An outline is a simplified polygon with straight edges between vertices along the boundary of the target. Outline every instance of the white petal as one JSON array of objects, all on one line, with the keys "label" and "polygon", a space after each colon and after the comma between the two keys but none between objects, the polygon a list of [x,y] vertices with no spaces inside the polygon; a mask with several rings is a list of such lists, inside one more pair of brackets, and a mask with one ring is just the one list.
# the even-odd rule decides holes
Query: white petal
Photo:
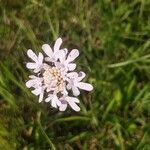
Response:
[{"label": "white petal", "polygon": [[73,95],[76,96],[80,95],[80,92],[78,88],[74,86],[72,86]]},{"label": "white petal", "polygon": [[82,80],[86,75],[85,73],[81,71],[82,72],[79,72],[77,80],[78,82]]},{"label": "white petal", "polygon": [[48,44],[43,44],[42,47],[43,51],[51,58],[53,54],[53,52],[51,48]]},{"label": "white petal", "polygon": [[47,98],[46,97],[45,102],[48,102],[52,100],[53,96],[52,94],[49,94]]},{"label": "white petal", "polygon": [[36,63],[28,63],[27,62],[26,67],[30,69],[34,69],[38,66],[37,65]]},{"label": "white petal", "polygon": [[37,69],[36,67],[33,72],[36,73],[38,73],[41,69],[40,65]]},{"label": "white petal", "polygon": [[43,62],[43,54],[41,53],[39,53],[38,58],[39,64],[42,64]]},{"label": "white petal", "polygon": [[51,106],[57,108],[57,103],[58,99],[56,95],[55,94],[51,101]]},{"label": "white petal", "polygon": [[59,50],[62,43],[62,39],[60,38],[58,38],[55,43],[54,46],[54,53],[55,53]]},{"label": "white petal", "polygon": [[28,88],[32,87],[33,83],[34,85],[34,80],[30,80],[26,82],[26,85]]},{"label": "white petal", "polygon": [[67,87],[68,91],[69,90],[71,89],[71,85],[68,83],[66,87]]},{"label": "white petal", "polygon": [[52,61],[52,58],[48,57],[45,57],[45,61],[50,62]]},{"label": "white petal", "polygon": [[39,97],[39,103],[42,102],[44,94],[43,92],[42,92]]},{"label": "white petal", "polygon": [[67,107],[67,103],[62,103],[59,107],[60,112],[61,111],[65,111]]},{"label": "white petal", "polygon": [[55,54],[55,58],[60,60],[61,63],[65,63],[64,62],[66,58],[66,52],[62,50],[60,50],[56,53]]},{"label": "white petal", "polygon": [[76,98],[72,97],[68,97],[66,98],[68,103],[71,107],[72,109],[76,111],[80,111],[80,107],[75,103],[79,103],[79,100]]},{"label": "white petal", "polygon": [[75,60],[79,55],[79,51],[77,49],[73,49],[69,54],[67,58],[67,62],[71,62]]},{"label": "white petal", "polygon": [[57,98],[56,102],[57,106],[60,106],[61,104],[60,100]]},{"label": "white petal", "polygon": [[76,64],[74,63],[69,64],[67,66],[69,71],[71,71],[75,70],[76,66]]},{"label": "white petal", "polygon": [[78,73],[76,72],[71,72],[67,74],[67,77],[72,78],[77,78],[78,77]]},{"label": "white petal", "polygon": [[38,78],[37,77],[33,75],[30,75],[29,78],[34,79]]},{"label": "white petal", "polygon": [[65,52],[66,55],[68,53],[68,49],[66,48],[62,48],[64,49],[60,49]]},{"label": "white petal", "polygon": [[35,95],[37,96],[38,95],[41,93],[41,90],[42,89],[38,88],[32,91],[31,92]]},{"label": "white petal", "polygon": [[36,62],[37,62],[37,58],[38,59],[35,53],[30,49],[27,51],[28,58],[29,57]]},{"label": "white petal", "polygon": [[77,85],[79,88],[84,90],[89,91],[93,90],[93,86],[91,84],[82,82],[79,82]]},{"label": "white petal", "polygon": [[45,102],[49,102],[51,99],[49,97],[45,99]]}]

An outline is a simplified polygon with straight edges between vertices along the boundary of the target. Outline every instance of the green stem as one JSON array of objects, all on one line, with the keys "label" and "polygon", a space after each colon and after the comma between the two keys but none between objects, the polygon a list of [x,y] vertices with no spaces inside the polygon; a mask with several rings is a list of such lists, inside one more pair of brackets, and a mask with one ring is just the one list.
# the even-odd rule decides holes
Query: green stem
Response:
[{"label": "green stem", "polygon": [[41,132],[47,141],[52,150],[56,150],[56,147],[55,146],[47,135],[42,126],[41,123],[40,119],[41,115],[41,111],[39,111],[37,115],[38,117],[37,116],[37,120],[39,127],[39,128]]}]

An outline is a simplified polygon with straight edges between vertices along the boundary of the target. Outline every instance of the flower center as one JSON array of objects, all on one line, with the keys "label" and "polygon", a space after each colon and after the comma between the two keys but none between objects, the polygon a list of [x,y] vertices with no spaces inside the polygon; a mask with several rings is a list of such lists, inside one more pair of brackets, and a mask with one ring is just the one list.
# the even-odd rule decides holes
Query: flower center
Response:
[{"label": "flower center", "polygon": [[63,77],[60,70],[58,68],[54,67],[50,68],[46,68],[43,74],[44,83],[45,87],[46,85],[47,91],[51,91],[52,90],[58,92],[63,91],[63,90],[65,86],[64,78]]}]

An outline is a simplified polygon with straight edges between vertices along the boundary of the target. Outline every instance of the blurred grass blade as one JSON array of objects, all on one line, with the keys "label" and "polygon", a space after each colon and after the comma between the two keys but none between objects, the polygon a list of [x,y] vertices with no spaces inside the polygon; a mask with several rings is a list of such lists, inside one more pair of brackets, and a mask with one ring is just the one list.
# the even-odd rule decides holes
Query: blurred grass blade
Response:
[{"label": "blurred grass blade", "polygon": [[68,117],[57,119],[52,123],[60,122],[64,122],[73,121],[90,121],[90,118],[82,116],[70,116],[72,117]]},{"label": "blurred grass blade", "polygon": [[148,55],[146,55],[140,58],[135,59],[131,60],[129,60],[122,62],[108,65],[109,68],[113,68],[125,66],[131,64],[138,62],[143,61],[149,58],[150,58],[150,54]]}]

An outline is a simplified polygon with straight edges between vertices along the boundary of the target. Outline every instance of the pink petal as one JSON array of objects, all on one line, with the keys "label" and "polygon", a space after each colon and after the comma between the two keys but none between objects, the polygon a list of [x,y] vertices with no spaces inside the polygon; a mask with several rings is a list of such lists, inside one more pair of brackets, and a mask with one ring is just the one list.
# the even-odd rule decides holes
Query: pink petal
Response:
[{"label": "pink petal", "polygon": [[56,95],[54,95],[51,101],[51,103],[52,107],[58,108],[57,107],[57,103],[58,99]]},{"label": "pink petal", "polygon": [[41,67],[37,67],[39,68],[35,68],[33,72],[36,73],[38,73],[41,69]]},{"label": "pink petal", "polygon": [[38,58],[39,64],[42,64],[43,62],[43,54],[41,53],[39,53]]},{"label": "pink petal", "polygon": [[36,63],[28,63],[27,62],[26,67],[30,69],[34,69],[38,66],[37,65]]},{"label": "pink petal", "polygon": [[45,99],[45,102],[48,102],[52,99],[49,97]]},{"label": "pink petal", "polygon": [[59,50],[62,43],[62,39],[60,38],[58,38],[55,43],[54,46],[54,53],[55,53]]},{"label": "pink petal", "polygon": [[46,97],[45,102],[48,102],[52,100],[53,96],[52,94],[49,94],[47,98]]},{"label": "pink petal", "polygon": [[93,86],[91,84],[82,82],[79,82],[77,85],[79,88],[84,90],[89,91],[93,90]]},{"label": "pink petal", "polygon": [[33,75],[30,75],[29,78],[34,79],[38,78],[37,77]]},{"label": "pink petal", "polygon": [[37,96],[38,95],[41,93],[41,89],[39,88],[37,89],[36,89],[32,91],[31,92],[35,95]]},{"label": "pink petal", "polygon": [[49,57],[45,57],[45,61],[50,62],[53,60]]},{"label": "pink petal", "polygon": [[34,80],[30,80],[26,82],[26,85],[28,88],[32,87],[33,83],[34,85]]},{"label": "pink petal", "polygon": [[76,72],[71,72],[67,74],[67,77],[72,78],[77,78],[78,77],[78,73]]},{"label": "pink petal", "polygon": [[43,92],[42,92],[39,97],[39,103],[42,102],[44,94]]},{"label": "pink petal", "polygon": [[65,51],[61,50],[60,50],[56,52],[54,58],[55,56],[56,61],[57,59],[61,60],[59,61],[63,63],[65,61],[66,55]]},{"label": "pink petal", "polygon": [[76,111],[80,111],[80,107],[75,103],[79,103],[79,100],[76,98],[71,97],[67,97],[66,99],[68,103],[71,107],[72,109]]},{"label": "pink petal", "polygon": [[80,92],[78,88],[74,86],[72,86],[72,91],[74,96],[76,96],[80,95]]},{"label": "pink petal", "polygon": [[59,105],[60,107],[61,103],[60,100],[57,98],[56,102],[58,107]]},{"label": "pink petal", "polygon": [[69,71],[71,71],[75,70],[76,66],[76,64],[74,63],[69,64],[67,66]]},{"label": "pink petal", "polygon": [[66,55],[68,53],[68,49],[66,48],[62,48],[64,49],[60,49],[65,52]]},{"label": "pink petal", "polygon": [[45,53],[51,58],[53,54],[53,52],[51,48],[48,44],[44,44],[43,46],[42,44],[42,48]]},{"label": "pink petal", "polygon": [[35,53],[30,49],[27,51],[28,58],[29,57],[36,62],[37,62],[37,58],[38,59]]},{"label": "pink petal", "polygon": [[59,107],[60,112],[61,111],[65,111],[67,107],[67,103],[63,103],[65,104],[61,104]]},{"label": "pink petal", "polygon": [[77,49],[73,49],[69,54],[67,58],[67,62],[71,62],[75,60],[79,55],[79,51]]},{"label": "pink petal", "polygon": [[71,85],[68,83],[66,87],[67,87],[68,91],[69,90],[71,89]]},{"label": "pink petal", "polygon": [[86,75],[85,73],[81,71],[82,72],[79,72],[77,80],[78,82],[82,80]]}]

